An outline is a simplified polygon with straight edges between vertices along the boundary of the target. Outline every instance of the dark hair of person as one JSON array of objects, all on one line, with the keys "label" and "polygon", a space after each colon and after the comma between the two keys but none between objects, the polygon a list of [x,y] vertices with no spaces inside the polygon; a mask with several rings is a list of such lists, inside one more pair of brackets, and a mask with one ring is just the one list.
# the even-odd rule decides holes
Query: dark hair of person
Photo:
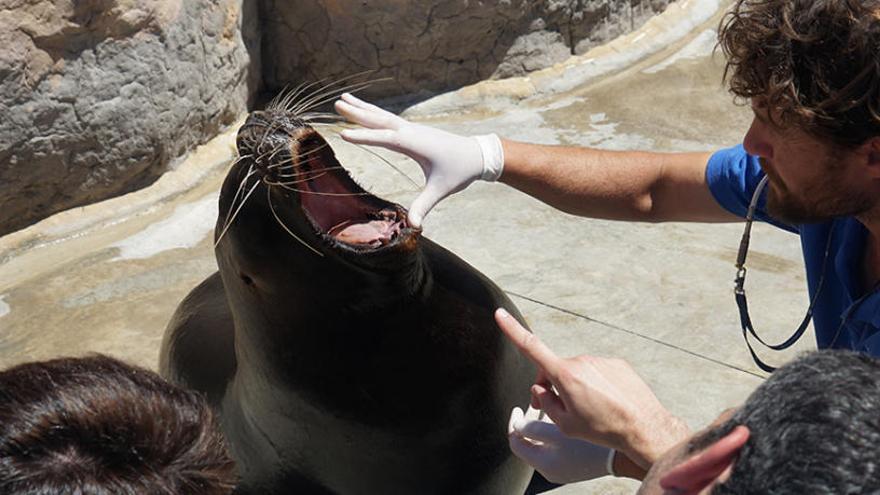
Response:
[{"label": "dark hair of person", "polygon": [[793,126],[833,144],[848,148],[859,145],[871,137],[880,135],[880,0],[738,0],[732,10],[723,18],[719,30],[719,44],[727,58],[725,78],[733,95],[744,99],[759,98],[766,104],[774,123],[783,126]]},{"label": "dark hair of person", "polygon": [[693,440],[687,449],[692,453],[703,449],[721,438],[738,425],[746,425],[751,431],[750,437],[738,456],[728,480],[713,489],[714,495],[774,494],[779,495],[880,493],[880,359],[847,351],[824,350],[809,354],[779,369],[751,395],[745,404],[727,421]]},{"label": "dark hair of person", "polygon": [[68,358],[24,364],[0,372],[0,493],[7,495],[62,495],[66,494],[111,495],[218,495],[231,493],[236,481],[234,468],[215,418],[204,399],[196,393],[171,385],[152,372],[131,366],[104,355],[82,358]]}]

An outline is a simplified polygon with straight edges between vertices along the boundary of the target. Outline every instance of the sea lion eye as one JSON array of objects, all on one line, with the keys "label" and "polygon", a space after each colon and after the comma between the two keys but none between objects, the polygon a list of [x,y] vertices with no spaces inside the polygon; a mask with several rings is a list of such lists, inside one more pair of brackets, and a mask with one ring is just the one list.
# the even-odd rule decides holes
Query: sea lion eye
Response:
[{"label": "sea lion eye", "polygon": [[249,286],[253,286],[254,282],[252,278],[247,275],[242,273],[240,276],[241,279],[244,283],[245,284]]}]

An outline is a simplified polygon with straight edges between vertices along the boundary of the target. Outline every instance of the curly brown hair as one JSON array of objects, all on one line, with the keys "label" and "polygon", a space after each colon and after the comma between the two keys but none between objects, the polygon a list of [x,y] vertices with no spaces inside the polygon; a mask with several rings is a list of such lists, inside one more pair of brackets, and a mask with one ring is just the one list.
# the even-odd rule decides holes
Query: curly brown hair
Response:
[{"label": "curly brown hair", "polygon": [[738,0],[732,10],[725,15],[719,29],[719,43],[727,59],[724,76],[732,93],[742,99],[760,98],[766,104],[775,123],[784,126],[792,126],[831,143],[846,147],[854,147],[874,136],[880,136],[880,0]]},{"label": "curly brown hair", "polygon": [[66,494],[86,493],[96,495],[229,495],[237,480],[233,462],[228,452],[216,418],[203,398],[196,393],[171,385],[152,372],[103,356],[82,358],[67,358],[25,364],[0,372],[0,493],[7,495]]}]

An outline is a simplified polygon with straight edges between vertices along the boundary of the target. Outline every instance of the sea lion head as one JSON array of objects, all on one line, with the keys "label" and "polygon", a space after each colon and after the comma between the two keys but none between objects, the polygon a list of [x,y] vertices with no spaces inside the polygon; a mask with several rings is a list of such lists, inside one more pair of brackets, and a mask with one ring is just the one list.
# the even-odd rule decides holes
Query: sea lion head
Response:
[{"label": "sea lion head", "polygon": [[240,157],[245,157],[240,166],[249,168],[273,193],[275,211],[298,209],[313,231],[323,242],[315,247],[319,250],[331,252],[365,254],[396,249],[413,249],[420,231],[408,225],[406,211],[402,206],[384,200],[367,192],[357,184],[339,162],[328,142],[313,127],[293,113],[280,109],[252,112],[237,134],[237,149]]},{"label": "sea lion head", "polygon": [[[251,113],[237,134],[238,158],[228,174],[221,191],[219,216],[215,231],[216,253],[226,285],[231,272],[238,274],[238,282],[270,292],[288,294],[306,289],[336,296],[361,297],[365,305],[416,293],[426,280],[419,249],[421,230],[408,224],[406,208],[371,194],[358,185],[337,159],[329,143],[305,120],[282,107]],[[311,279],[309,285],[302,282],[304,276]]]}]

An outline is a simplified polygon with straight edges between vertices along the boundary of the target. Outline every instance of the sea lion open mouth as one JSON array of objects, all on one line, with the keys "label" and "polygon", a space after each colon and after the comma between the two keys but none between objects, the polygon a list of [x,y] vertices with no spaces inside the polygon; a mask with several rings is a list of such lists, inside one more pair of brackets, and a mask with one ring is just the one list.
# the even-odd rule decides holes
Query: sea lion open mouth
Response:
[{"label": "sea lion open mouth", "polygon": [[[251,166],[246,177],[257,176],[268,188],[281,188],[292,201],[270,204],[277,220],[283,223],[277,211],[297,206],[316,234],[333,247],[363,252],[392,246],[421,230],[409,226],[405,209],[400,205],[386,201],[366,191],[352,179],[348,171],[340,164],[328,142],[307,122],[293,114],[282,110],[254,111],[239,131],[237,145],[242,166]],[[284,224],[285,229],[296,238],[302,240]]]},{"label": "sea lion open mouth", "polygon": [[[318,153],[301,162],[301,167],[310,170],[306,173],[313,178],[297,185],[300,196],[300,204],[305,215],[317,232],[336,241],[358,247],[378,248],[393,243],[408,225],[405,210],[400,206],[385,201],[363,190],[331,154],[333,162],[325,163],[326,153]],[[302,145],[309,140],[300,142],[299,155],[309,155],[313,152],[302,150]]]}]

